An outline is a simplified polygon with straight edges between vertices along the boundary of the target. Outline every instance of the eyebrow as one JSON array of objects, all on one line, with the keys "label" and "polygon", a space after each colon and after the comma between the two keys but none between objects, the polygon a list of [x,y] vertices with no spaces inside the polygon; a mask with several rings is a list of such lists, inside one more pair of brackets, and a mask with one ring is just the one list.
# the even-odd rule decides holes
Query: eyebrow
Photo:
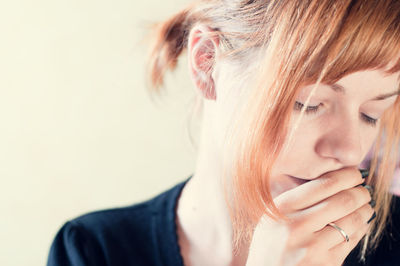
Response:
[{"label": "eyebrow", "polygon": [[[400,94],[400,87],[399,85],[399,89],[396,91],[390,93],[382,94],[379,95],[372,99],[370,100],[383,100],[390,97]],[[336,83],[334,84],[330,84],[329,87],[336,92],[338,92],[344,94],[345,94],[345,88],[342,86]]]}]

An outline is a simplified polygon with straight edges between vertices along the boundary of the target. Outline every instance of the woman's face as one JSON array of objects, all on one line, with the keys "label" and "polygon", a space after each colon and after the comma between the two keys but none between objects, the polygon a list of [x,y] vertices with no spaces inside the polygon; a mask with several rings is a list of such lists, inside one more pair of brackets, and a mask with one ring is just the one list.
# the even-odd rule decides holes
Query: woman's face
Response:
[{"label": "woman's face", "polygon": [[[379,119],[385,111],[393,105],[397,97],[395,93],[399,88],[398,73],[387,76],[379,70],[369,70],[354,73],[344,77],[332,86],[321,84],[310,99],[307,110],[293,135],[292,141],[285,153],[279,155],[273,169],[271,177],[271,192],[274,197],[309,180],[314,179],[327,172],[350,166],[358,166],[371,148],[377,136],[380,123]],[[302,88],[299,94],[290,125],[291,130],[300,114],[301,104],[305,102],[314,85],[310,85]],[[394,95],[380,100],[374,99],[383,94]]]}]

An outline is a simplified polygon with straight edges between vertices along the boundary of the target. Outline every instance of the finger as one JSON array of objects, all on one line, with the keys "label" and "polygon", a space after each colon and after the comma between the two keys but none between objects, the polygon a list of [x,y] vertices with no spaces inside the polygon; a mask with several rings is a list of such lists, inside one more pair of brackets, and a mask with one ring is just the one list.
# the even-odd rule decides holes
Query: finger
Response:
[{"label": "finger", "polygon": [[330,257],[334,258],[338,258],[338,262],[337,265],[342,265],[342,264],[346,258],[350,253],[357,245],[360,241],[365,235],[370,227],[370,224],[365,224],[360,227],[360,229],[350,236],[350,241],[348,242],[343,241],[343,242],[330,249],[329,252],[331,252],[332,256]]},{"label": "finger", "polygon": [[276,206],[284,213],[288,213],[303,209],[313,205],[339,192],[363,183],[364,181],[359,170],[355,168],[345,168],[335,171],[329,172],[315,179],[296,187],[281,194],[274,199]]},{"label": "finger", "polygon": [[322,229],[330,222],[337,221],[350,214],[371,201],[371,196],[369,192],[366,188],[359,186],[338,193],[311,207],[290,215],[294,220],[292,221],[298,224],[302,231],[315,232]]},{"label": "finger", "polygon": [[[334,222],[340,228],[348,235],[350,239],[364,226],[373,214],[374,210],[369,204],[365,204],[354,212]],[[324,239],[317,244],[324,249],[330,249],[341,243],[345,240],[342,234],[338,230],[331,226],[327,225],[321,230],[313,234],[313,239]]]},{"label": "finger", "polygon": [[325,229],[327,224],[331,222],[340,221],[346,217],[349,219],[353,218],[355,220],[348,222],[359,224],[358,221],[362,218],[357,217],[356,214],[350,215],[364,205],[369,205],[371,197],[369,191],[361,185],[360,187],[356,187],[340,192],[321,202],[311,207],[288,215],[291,220],[289,224],[292,235],[297,237],[290,238],[291,245],[300,245],[314,239],[312,236],[315,233]]}]

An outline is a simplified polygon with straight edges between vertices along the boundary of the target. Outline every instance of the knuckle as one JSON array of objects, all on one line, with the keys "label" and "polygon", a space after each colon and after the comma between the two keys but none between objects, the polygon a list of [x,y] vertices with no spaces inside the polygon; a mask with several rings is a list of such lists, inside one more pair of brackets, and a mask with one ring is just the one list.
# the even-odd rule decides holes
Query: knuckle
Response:
[{"label": "knuckle", "polygon": [[317,254],[321,253],[321,243],[317,240],[310,240],[308,243],[307,248],[309,256],[310,255]]},{"label": "knuckle", "polygon": [[329,189],[336,186],[335,185],[339,182],[335,176],[331,175],[327,175],[322,178],[319,179],[321,187],[324,189]]},{"label": "knuckle", "polygon": [[290,223],[288,226],[290,234],[290,236],[296,237],[297,236],[297,232],[301,232],[303,227],[303,222],[301,221],[296,221],[298,222]]},{"label": "knuckle", "polygon": [[315,257],[315,254],[314,256],[310,255],[309,255],[301,261],[298,265],[301,266],[314,266],[321,265],[321,261],[320,263]]},{"label": "knuckle", "polygon": [[326,259],[323,264],[319,264],[319,265],[330,266],[337,266],[337,263],[333,263],[336,261],[336,258],[334,258],[330,255],[328,255],[330,254],[326,255]]},{"label": "knuckle", "polygon": [[341,196],[340,199],[340,204],[344,204],[341,206],[353,206],[357,204],[357,201],[355,197],[354,198],[354,194],[348,191],[344,191]]},{"label": "knuckle", "polygon": [[280,210],[285,213],[290,211],[291,209],[292,203],[290,201],[286,200],[280,200],[282,201],[278,201],[275,203]]},{"label": "knuckle", "polygon": [[351,214],[350,219],[353,224],[361,224],[365,223],[363,215],[361,215],[360,211],[356,211]]},{"label": "knuckle", "polygon": [[315,253],[318,249],[318,241],[315,239],[311,239],[313,240],[309,240],[307,244],[308,250],[308,252],[312,254],[317,254]]},{"label": "knuckle", "polygon": [[333,266],[332,259],[326,252],[321,252],[321,250],[315,251],[312,254],[311,250],[309,250],[307,256],[297,265],[304,266]]}]

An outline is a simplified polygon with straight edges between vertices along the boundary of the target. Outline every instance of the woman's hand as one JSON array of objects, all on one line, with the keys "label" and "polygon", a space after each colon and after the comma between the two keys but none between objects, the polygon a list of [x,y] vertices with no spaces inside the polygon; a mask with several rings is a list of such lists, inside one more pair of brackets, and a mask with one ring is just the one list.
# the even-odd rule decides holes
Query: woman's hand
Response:
[{"label": "woman's hand", "polygon": [[[345,259],[366,233],[369,226],[367,222],[375,212],[370,205],[371,196],[367,188],[360,186],[364,181],[358,169],[352,168],[346,168],[326,173],[318,178],[283,193],[274,199],[275,205],[286,215],[291,219],[289,223],[278,223],[267,216],[263,216],[256,228],[252,240],[246,265],[251,266],[310,266],[314,265],[333,266],[342,265]],[[346,242],[342,234],[328,223],[333,222],[347,233],[350,242]]]}]

